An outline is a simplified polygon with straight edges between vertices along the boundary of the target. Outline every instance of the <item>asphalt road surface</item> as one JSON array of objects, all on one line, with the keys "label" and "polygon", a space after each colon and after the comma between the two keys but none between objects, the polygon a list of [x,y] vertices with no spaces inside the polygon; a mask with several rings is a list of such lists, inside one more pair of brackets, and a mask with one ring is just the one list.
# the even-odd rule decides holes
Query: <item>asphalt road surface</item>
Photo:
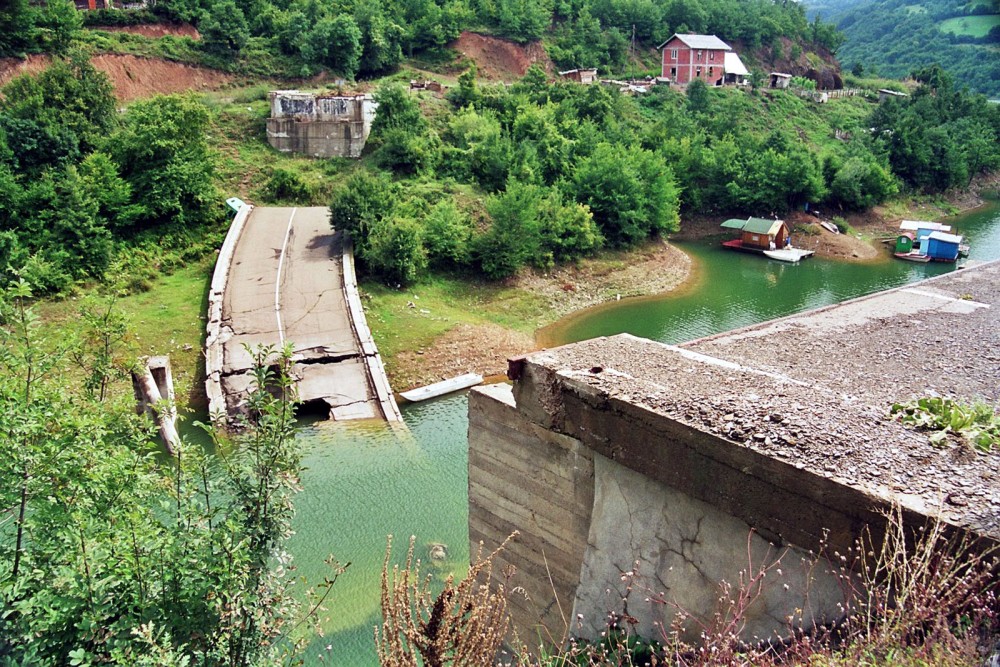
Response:
[{"label": "asphalt road surface", "polygon": [[235,250],[223,301],[223,323],[232,329],[232,337],[224,343],[222,378],[223,391],[230,396],[243,394],[249,386],[252,357],[245,347],[291,345],[300,400],[305,402],[321,400],[329,404],[332,419],[380,417],[377,399],[373,400],[365,363],[352,326],[343,289],[341,238],[330,228],[328,208],[323,207],[300,208],[254,208]]}]

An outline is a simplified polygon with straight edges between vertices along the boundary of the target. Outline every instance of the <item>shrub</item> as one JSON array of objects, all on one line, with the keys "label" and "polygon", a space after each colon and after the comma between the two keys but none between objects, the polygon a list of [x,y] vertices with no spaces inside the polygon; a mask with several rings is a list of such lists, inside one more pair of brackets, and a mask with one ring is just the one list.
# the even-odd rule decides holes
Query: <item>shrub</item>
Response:
[{"label": "shrub", "polygon": [[542,258],[542,245],[538,219],[538,213],[543,194],[541,187],[512,181],[504,193],[490,197],[485,204],[492,221],[489,230],[474,241],[475,256],[483,272],[489,279],[500,279],[510,277],[529,262],[539,263]]},{"label": "shrub", "polygon": [[273,172],[265,187],[265,194],[271,201],[287,201],[308,202],[313,197],[313,190],[297,172],[282,168],[276,168]]},{"label": "shrub", "polygon": [[393,216],[388,216],[375,221],[370,225],[361,256],[366,267],[391,283],[406,285],[413,283],[427,267],[427,255],[422,242],[422,227],[412,218]]},{"label": "shrub", "polygon": [[431,264],[440,267],[461,266],[468,264],[471,258],[471,244],[473,229],[470,219],[450,200],[446,199],[433,206],[424,222],[424,244]]}]

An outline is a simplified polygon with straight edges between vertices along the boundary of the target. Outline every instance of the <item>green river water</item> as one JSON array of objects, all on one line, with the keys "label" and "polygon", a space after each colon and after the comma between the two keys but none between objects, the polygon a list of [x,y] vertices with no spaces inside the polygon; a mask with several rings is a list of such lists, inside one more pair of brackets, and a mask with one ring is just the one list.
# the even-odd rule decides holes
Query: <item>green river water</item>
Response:
[{"label": "green river water", "polygon": [[[305,663],[364,667],[377,664],[372,629],[380,622],[379,587],[387,533],[395,536],[396,563],[402,561],[410,534],[417,536],[417,555],[426,561],[429,543],[445,543],[449,550],[449,560],[433,573],[439,580],[450,573],[464,575],[469,555],[467,527],[467,400],[464,394],[401,407],[411,435],[399,437],[382,424],[318,423],[302,427],[299,437],[305,449],[304,491],[296,498],[295,534],[290,544],[299,576],[319,582],[326,572],[323,562],[329,554],[351,565],[336,583],[324,616],[324,637],[313,639]],[[954,265],[909,263],[892,259],[886,249],[883,261],[858,264],[811,258],[795,266],[722,249],[715,240],[679,245],[694,261],[693,278],[681,289],[660,297],[627,300],[583,311],[539,332],[539,340],[549,345],[626,332],[668,343],[681,342],[852,298],[954,270]],[[945,221],[972,243],[971,262],[1000,259],[1000,202],[968,214]]]}]

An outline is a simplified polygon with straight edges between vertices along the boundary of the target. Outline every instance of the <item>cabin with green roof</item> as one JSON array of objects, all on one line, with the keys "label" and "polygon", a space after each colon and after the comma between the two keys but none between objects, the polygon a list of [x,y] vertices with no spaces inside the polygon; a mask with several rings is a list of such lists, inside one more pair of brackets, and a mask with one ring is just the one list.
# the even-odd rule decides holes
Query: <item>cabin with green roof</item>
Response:
[{"label": "cabin with green roof", "polygon": [[783,220],[770,220],[761,218],[751,217],[746,220],[732,219],[725,221],[721,226],[727,229],[741,230],[741,237],[722,244],[728,247],[757,251],[780,249],[785,247],[790,238],[790,230]]}]

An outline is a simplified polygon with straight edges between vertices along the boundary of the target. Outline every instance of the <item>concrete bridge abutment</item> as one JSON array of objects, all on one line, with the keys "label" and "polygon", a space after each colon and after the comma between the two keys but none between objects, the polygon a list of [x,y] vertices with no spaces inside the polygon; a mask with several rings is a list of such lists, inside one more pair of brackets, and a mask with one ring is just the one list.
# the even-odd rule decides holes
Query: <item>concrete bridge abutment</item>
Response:
[{"label": "concrete bridge abutment", "polygon": [[[491,550],[516,528],[521,534],[501,555],[499,565],[518,569],[513,584],[526,592],[511,598],[511,611],[521,641],[559,644],[571,636],[597,639],[612,613],[629,615],[641,636],[660,640],[682,613],[682,637],[692,641],[733,596],[719,596],[722,581],[735,588],[758,575],[759,592],[743,612],[739,636],[752,643],[788,636],[793,628],[839,621],[851,594],[862,589],[854,567],[858,539],[865,535],[877,547],[884,538],[887,512],[898,511],[906,527],[915,530],[939,519],[952,534],[968,537],[983,549],[1000,544],[1000,452],[974,454],[956,440],[944,449],[890,417],[891,404],[940,391],[967,400],[1000,401],[1000,368],[990,359],[1000,347],[1000,324],[994,302],[1000,301],[1000,264],[991,264],[828,308],[673,347],[623,334],[546,350],[510,362],[512,384],[477,388],[470,393],[469,470],[470,540]],[[890,353],[904,333],[922,367],[905,367]],[[932,351],[946,349],[949,361],[936,362]],[[843,354],[831,358],[830,340],[836,340]]]}]

